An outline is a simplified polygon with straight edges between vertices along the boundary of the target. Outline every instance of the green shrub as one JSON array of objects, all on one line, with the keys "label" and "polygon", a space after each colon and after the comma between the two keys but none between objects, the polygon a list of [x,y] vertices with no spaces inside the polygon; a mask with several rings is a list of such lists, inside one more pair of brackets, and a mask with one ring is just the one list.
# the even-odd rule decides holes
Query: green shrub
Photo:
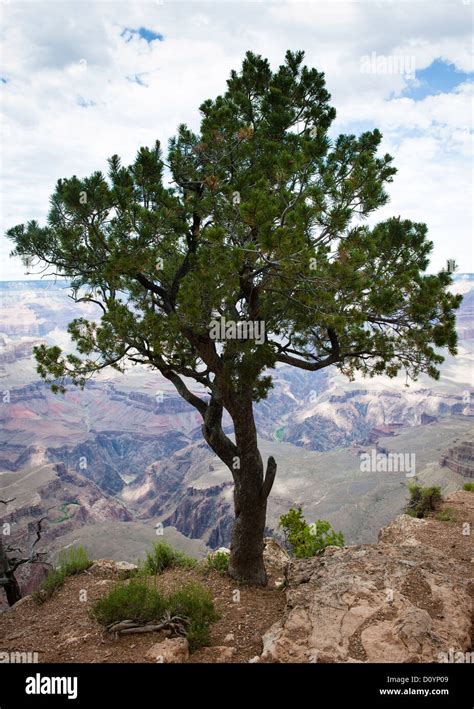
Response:
[{"label": "green shrub", "polygon": [[39,589],[33,593],[34,599],[38,602],[43,602],[52,596],[55,591],[62,587],[65,581],[67,575],[59,568],[51,570],[41,583]]},{"label": "green shrub", "polygon": [[145,579],[133,578],[128,582],[120,582],[105,596],[99,599],[93,606],[91,612],[94,618],[103,625],[107,625],[127,619],[139,622],[146,622],[159,619],[163,616],[167,607],[166,600],[158,590],[150,586]]},{"label": "green shrub", "polygon": [[162,573],[165,569],[170,567],[173,565],[174,557],[174,551],[168,543],[164,542],[158,542],[154,543],[151,551],[147,552],[143,570],[151,575],[156,575]]},{"label": "green shrub", "polygon": [[467,491],[474,492],[474,482],[465,482],[463,486],[463,490]]},{"label": "green shrub", "polygon": [[179,551],[175,551],[175,555],[174,566],[178,566],[184,568],[194,568],[198,565],[198,561],[194,558],[188,556],[183,552]]},{"label": "green shrub", "polygon": [[143,572],[152,575],[156,575],[160,574],[167,568],[179,566],[179,567],[192,568],[196,566],[197,561],[181,552],[175,550],[166,542],[162,541],[154,543],[152,550],[147,553],[143,568]]},{"label": "green shrub", "polygon": [[313,524],[308,524],[303,516],[301,505],[297,509],[291,508],[287,514],[280,516],[279,525],[284,531],[286,539],[290,546],[292,552],[296,558],[303,558],[315,556],[328,546],[344,546],[344,540],[343,533],[334,531],[330,523],[324,520],[318,520]]},{"label": "green shrub", "polygon": [[435,519],[439,521],[446,522],[453,522],[457,521],[457,518],[455,510],[453,508],[447,507],[435,515]]},{"label": "green shrub", "polygon": [[83,571],[89,568],[92,564],[84,547],[82,545],[77,547],[71,547],[61,552],[59,556],[59,566],[64,572],[66,577]]},{"label": "green shrub", "polygon": [[405,513],[418,518],[423,518],[427,516],[432,512],[437,510],[442,499],[440,486],[424,487],[414,483],[409,485],[410,501],[405,509]]},{"label": "green shrub", "polygon": [[51,597],[53,593],[64,585],[65,579],[69,576],[82,572],[91,566],[92,562],[89,558],[85,549],[82,545],[77,547],[71,547],[61,552],[58,561],[58,566],[50,571],[41,584],[39,590],[32,595],[38,602],[42,602]]},{"label": "green shrub", "polygon": [[91,610],[91,615],[101,624],[105,626],[128,619],[143,623],[154,621],[159,622],[168,611],[172,615],[177,615],[188,618],[190,622],[187,628],[187,637],[191,651],[209,643],[209,625],[218,618],[215,611],[211,595],[207,590],[197,584],[190,584],[166,597],[157,589],[151,586],[145,579],[133,578],[128,583],[120,582],[105,596],[95,602]]},{"label": "green shrub", "polygon": [[216,551],[209,554],[206,560],[206,564],[208,568],[215,570],[222,574],[227,573],[229,565],[229,561],[230,557],[229,553],[222,551]]},{"label": "green shrub", "polygon": [[209,628],[210,624],[219,618],[215,610],[210,592],[197,584],[188,584],[178,591],[172,594],[168,600],[168,606],[172,615],[178,615],[187,617],[191,620],[187,633],[188,640],[191,651],[209,643]]}]

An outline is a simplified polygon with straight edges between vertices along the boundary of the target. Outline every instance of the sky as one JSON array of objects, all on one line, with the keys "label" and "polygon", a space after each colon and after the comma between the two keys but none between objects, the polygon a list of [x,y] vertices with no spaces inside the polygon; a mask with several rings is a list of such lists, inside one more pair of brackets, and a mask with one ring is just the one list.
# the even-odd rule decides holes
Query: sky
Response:
[{"label": "sky", "polygon": [[216,2],[165,0],[75,2],[71,0],[2,0],[0,46],[0,280],[25,279],[25,268],[19,259],[8,258],[13,245],[3,236],[7,228],[30,219],[44,221],[57,178],[88,175],[96,170],[106,171],[106,159],[117,152],[128,165],[141,145],[153,145],[158,138],[164,146],[182,122],[198,130],[200,102],[225,91],[225,83],[232,68],[238,69],[247,49],[267,57],[275,69],[283,61],[286,49],[305,49],[307,64],[325,72],[328,89],[337,112],[330,136],[379,128],[384,136],[380,152],[393,154],[398,173],[389,188],[390,202],[376,213],[375,222],[393,215],[427,223],[434,248],[429,271],[442,269],[448,258],[457,261],[459,272],[474,272],[472,225],[472,5],[470,0],[360,0],[353,2],[315,0]]}]

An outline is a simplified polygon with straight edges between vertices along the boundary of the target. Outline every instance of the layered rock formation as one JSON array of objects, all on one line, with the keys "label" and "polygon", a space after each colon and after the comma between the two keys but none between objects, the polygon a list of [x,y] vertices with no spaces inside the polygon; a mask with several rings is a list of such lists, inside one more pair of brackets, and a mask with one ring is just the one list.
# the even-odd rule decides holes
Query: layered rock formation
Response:
[{"label": "layered rock formation", "polygon": [[457,473],[468,478],[474,478],[474,441],[463,441],[448,449],[444,452],[441,458],[440,463],[441,466],[445,466]]}]

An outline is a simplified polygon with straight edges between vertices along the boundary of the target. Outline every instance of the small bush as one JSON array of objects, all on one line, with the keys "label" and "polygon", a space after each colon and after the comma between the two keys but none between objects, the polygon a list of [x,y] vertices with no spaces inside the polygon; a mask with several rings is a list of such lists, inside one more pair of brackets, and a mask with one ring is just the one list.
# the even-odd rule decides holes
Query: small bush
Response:
[{"label": "small bush", "polygon": [[69,576],[82,572],[91,566],[92,562],[89,558],[85,549],[82,545],[64,550],[60,553],[57,567],[51,570],[41,584],[39,590],[32,595],[38,602],[42,602],[51,597],[53,593],[64,585],[65,579]]},{"label": "small bush", "polygon": [[159,590],[149,585],[145,579],[135,578],[127,582],[122,582],[116,585],[107,595],[96,601],[91,610],[91,615],[101,624],[105,626],[128,619],[143,623],[151,621],[159,622],[168,611],[172,615],[177,615],[188,618],[190,622],[186,633],[191,651],[209,643],[209,625],[218,618],[209,592],[197,584],[189,584],[166,598]]},{"label": "small bush", "polygon": [[172,615],[179,615],[188,617],[191,622],[187,634],[189,645],[191,651],[209,643],[209,629],[210,623],[217,620],[218,616],[214,608],[211,593],[198,584],[188,584],[179,591],[171,595],[168,600],[168,606]]},{"label": "small bush", "polygon": [[87,569],[92,565],[92,561],[90,560],[84,547],[82,545],[77,547],[71,547],[61,552],[59,556],[59,566],[64,572],[66,576],[69,576],[83,571]]},{"label": "small bush", "polygon": [[467,491],[474,492],[474,482],[465,482],[463,486],[463,490]]},{"label": "small bush", "polygon": [[175,550],[167,543],[162,541],[154,544],[152,550],[147,553],[143,568],[144,573],[155,575],[161,574],[165,569],[178,566],[188,568],[196,567],[197,561],[181,552]]},{"label": "small bush", "polygon": [[174,566],[178,566],[184,568],[196,568],[198,564],[197,559],[188,556],[183,552],[175,551],[175,555]]},{"label": "small bush", "polygon": [[438,521],[447,522],[453,522],[457,521],[457,518],[455,510],[453,508],[447,507],[435,515],[435,519]]},{"label": "small bush", "polygon": [[423,518],[427,516],[432,512],[437,510],[442,499],[440,487],[436,486],[428,487],[424,487],[416,483],[409,485],[410,501],[405,509],[405,513],[418,518]]},{"label": "small bush", "polygon": [[288,513],[280,517],[279,525],[284,531],[287,542],[290,546],[292,552],[296,558],[305,558],[314,556],[320,553],[327,546],[344,546],[344,538],[342,532],[335,532],[330,523],[324,520],[318,520],[314,523],[310,524],[304,519],[301,506],[296,509],[290,508]]},{"label": "small bush", "polygon": [[224,575],[228,571],[230,555],[223,551],[217,551],[208,555],[206,562],[207,567],[216,571]]},{"label": "small bush", "polygon": [[155,542],[151,551],[147,552],[143,570],[151,575],[156,575],[162,573],[165,569],[170,567],[173,565],[174,557],[174,551],[170,545],[165,542]]},{"label": "small bush", "polygon": [[63,586],[67,575],[59,568],[51,570],[41,583],[39,589],[32,595],[37,602],[43,602],[52,596],[54,592]]},{"label": "small bush", "polygon": [[128,583],[120,582],[105,596],[101,598],[93,605],[91,613],[98,622],[106,626],[112,623],[127,619],[139,622],[146,622],[161,618],[165,612],[167,607],[166,600],[158,590],[150,586],[144,579],[132,578]]}]

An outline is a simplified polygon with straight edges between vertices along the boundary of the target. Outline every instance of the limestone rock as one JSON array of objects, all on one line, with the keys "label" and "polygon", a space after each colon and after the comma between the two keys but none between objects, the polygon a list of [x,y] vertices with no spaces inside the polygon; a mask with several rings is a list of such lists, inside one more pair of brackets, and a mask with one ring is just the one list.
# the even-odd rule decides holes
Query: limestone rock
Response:
[{"label": "limestone rock", "polygon": [[416,532],[422,528],[429,524],[429,520],[416,518],[409,515],[404,514],[397,517],[385,527],[380,530],[378,537],[379,543],[407,546],[419,546],[420,542],[416,538]]},{"label": "limestone rock", "polygon": [[270,566],[281,573],[284,574],[290,560],[290,557],[287,551],[274,539],[270,537],[266,537],[264,540],[264,553],[263,551],[264,562],[266,566]]},{"label": "limestone rock", "polygon": [[226,547],[219,547],[219,548],[209,553],[207,556],[211,558],[218,554],[225,554],[230,555],[230,549]]},{"label": "limestone rock", "polygon": [[124,561],[116,561],[108,559],[100,559],[95,561],[88,570],[92,575],[124,578],[128,578],[136,573],[139,567],[135,564]]},{"label": "limestone rock", "polygon": [[264,636],[261,662],[438,662],[440,654],[451,647],[464,652],[470,648],[471,604],[467,580],[452,574],[452,561],[439,551],[416,546],[380,544],[331,549],[314,558],[291,561],[288,570],[287,607],[283,616]]},{"label": "limestone rock", "polygon": [[189,646],[186,638],[179,637],[162,640],[162,642],[156,643],[149,649],[144,658],[152,662],[163,663],[184,663],[189,657]]}]

